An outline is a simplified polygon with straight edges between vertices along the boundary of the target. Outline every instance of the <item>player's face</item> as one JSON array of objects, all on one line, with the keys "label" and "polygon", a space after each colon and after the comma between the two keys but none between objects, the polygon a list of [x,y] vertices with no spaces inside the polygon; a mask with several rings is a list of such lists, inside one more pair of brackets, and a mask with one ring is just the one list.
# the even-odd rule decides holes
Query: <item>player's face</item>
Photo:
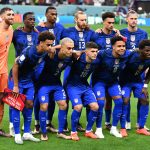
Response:
[{"label": "player's face", "polygon": [[87,49],[86,53],[87,57],[91,60],[95,60],[97,56],[98,52],[98,49],[94,48],[89,48],[91,49]]},{"label": "player's face", "polygon": [[52,40],[48,40],[48,39],[45,41],[40,42],[41,46],[41,49],[37,52],[41,53],[45,51],[48,51],[46,52],[50,51],[50,50],[52,46],[54,41]]},{"label": "player's face", "polygon": [[106,18],[103,23],[104,27],[105,28],[110,31],[112,31],[114,27],[114,18]]},{"label": "player's face", "polygon": [[47,21],[51,23],[55,23],[57,18],[57,11],[54,9],[49,9],[47,13],[46,14]]},{"label": "player's face", "polygon": [[118,41],[112,46],[113,48],[113,52],[114,52],[116,56],[120,56],[124,55],[126,49],[125,44],[125,42],[123,41]]},{"label": "player's face", "polygon": [[79,27],[77,28],[84,29],[85,29],[87,25],[87,16],[84,14],[79,14],[77,18],[75,19],[76,25]]},{"label": "player's face", "polygon": [[25,26],[29,27],[30,28],[34,28],[35,24],[35,16],[31,14],[29,15],[27,15],[25,20],[24,21]]},{"label": "player's face", "polygon": [[141,54],[142,54],[143,58],[148,59],[150,59],[150,46],[145,46],[144,49],[140,50]]},{"label": "player's face", "polygon": [[6,24],[11,25],[14,23],[14,14],[13,10],[8,10],[2,15],[2,19],[5,21]]},{"label": "player's face", "polygon": [[70,42],[65,43],[67,44],[62,45],[63,54],[67,57],[71,57],[72,56],[72,52],[74,47],[74,43]]},{"label": "player's face", "polygon": [[133,28],[137,26],[137,21],[138,17],[137,14],[130,14],[127,18],[128,27],[129,26]]}]

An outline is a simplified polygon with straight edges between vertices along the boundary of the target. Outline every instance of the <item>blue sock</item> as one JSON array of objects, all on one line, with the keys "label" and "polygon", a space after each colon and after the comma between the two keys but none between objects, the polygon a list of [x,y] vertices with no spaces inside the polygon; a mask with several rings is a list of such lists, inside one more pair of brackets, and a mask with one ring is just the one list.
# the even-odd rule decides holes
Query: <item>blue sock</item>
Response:
[{"label": "blue sock", "polygon": [[55,109],[55,101],[54,101],[50,99],[50,101],[48,107],[47,120],[49,120],[51,123]]},{"label": "blue sock", "polygon": [[59,110],[58,114],[58,118],[59,128],[58,126],[59,133],[62,133],[65,126],[66,120],[67,120],[66,116],[67,112],[66,110]]},{"label": "blue sock", "polygon": [[139,123],[140,117],[140,110],[141,104],[140,100],[138,100],[137,107],[137,123]]},{"label": "blue sock", "polygon": [[130,100],[129,100],[127,109],[126,120],[127,122],[131,122],[130,119],[131,106]]},{"label": "blue sock", "polygon": [[20,111],[14,108],[12,108],[12,119],[14,128],[15,134],[19,134],[20,132]]},{"label": "blue sock", "polygon": [[96,126],[97,128],[101,128],[102,124],[103,108],[104,108],[105,100],[99,100],[97,101],[99,106],[98,113],[96,121]]},{"label": "blue sock", "polygon": [[34,109],[28,108],[24,108],[23,110],[24,124],[24,133],[30,133],[30,129],[32,118],[32,110]]},{"label": "blue sock", "polygon": [[74,109],[71,116],[71,120],[72,132],[76,132],[77,128],[77,126],[80,116],[81,112],[79,112],[75,110]]},{"label": "blue sock", "polygon": [[98,111],[96,111],[90,110],[90,112],[88,116],[88,121],[86,129],[87,131],[91,131],[93,125],[97,117]]},{"label": "blue sock", "polygon": [[110,122],[112,111],[112,109],[108,109],[107,111],[105,108],[105,122]]},{"label": "blue sock", "polygon": [[128,105],[123,104],[122,112],[120,122],[121,124],[121,128],[124,129],[125,129],[126,119],[126,117]]},{"label": "blue sock", "polygon": [[122,112],[122,108],[123,102],[122,98],[118,98],[120,99],[115,99],[114,101],[115,105],[113,111],[113,115],[112,126],[117,126],[118,122],[120,119]]},{"label": "blue sock", "polygon": [[34,114],[35,120],[39,121],[39,117],[40,105],[37,94],[36,93],[34,100]]},{"label": "blue sock", "polygon": [[140,113],[139,126],[140,128],[144,128],[144,126],[146,122],[148,115],[149,109],[149,105],[142,105],[142,103],[140,109]]},{"label": "blue sock", "polygon": [[46,126],[46,111],[44,111],[40,110],[39,114],[40,120],[40,127],[43,134],[46,134],[47,133]]},{"label": "blue sock", "polygon": [[12,113],[12,109],[13,109],[10,105],[9,110],[9,122],[12,123],[13,123]]}]

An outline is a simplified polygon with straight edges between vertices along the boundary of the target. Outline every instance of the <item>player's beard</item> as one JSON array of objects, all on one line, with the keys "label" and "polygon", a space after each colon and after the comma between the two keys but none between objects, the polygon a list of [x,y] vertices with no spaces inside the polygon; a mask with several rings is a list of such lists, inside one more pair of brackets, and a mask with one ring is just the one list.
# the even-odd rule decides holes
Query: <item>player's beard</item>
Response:
[{"label": "player's beard", "polygon": [[82,30],[86,28],[87,24],[84,24],[80,25],[79,23],[77,24],[78,28]]}]

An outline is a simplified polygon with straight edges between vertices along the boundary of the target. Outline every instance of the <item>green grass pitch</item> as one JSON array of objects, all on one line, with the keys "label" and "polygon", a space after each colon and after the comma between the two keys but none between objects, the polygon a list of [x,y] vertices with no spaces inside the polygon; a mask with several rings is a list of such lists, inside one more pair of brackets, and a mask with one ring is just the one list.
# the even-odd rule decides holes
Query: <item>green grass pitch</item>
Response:
[{"label": "green grass pitch", "polygon": [[[150,148],[150,137],[142,136],[143,135],[138,135],[135,133],[136,113],[136,106],[137,100],[133,98],[131,100],[131,104],[132,108],[131,112],[132,130],[128,131],[129,135],[127,138],[120,139],[114,138],[116,137],[111,136],[107,130],[103,129],[103,132],[105,136],[105,139],[100,139],[102,140],[96,139],[97,140],[88,139],[84,137],[84,133],[79,133],[79,135],[81,139],[80,141],[76,142],[69,140],[69,141],[62,139],[56,138],[56,134],[50,133],[48,133],[49,139],[47,142],[33,143],[35,142],[26,141],[25,140],[24,145],[18,145],[14,143],[14,139],[12,138],[8,139],[6,138],[0,137],[0,150],[9,150],[7,149],[16,150],[58,150],[109,150],[127,150],[125,149],[132,150],[149,150]],[[9,115],[8,106],[5,105],[5,115],[3,121],[3,127],[8,133],[9,121]],[[8,65],[9,63],[9,68],[11,68],[13,64],[14,60],[14,49],[12,45],[11,46],[9,56]],[[85,110],[83,110],[82,115],[80,120],[85,128],[86,123],[86,119]],[[57,115],[58,109],[57,107],[53,118],[53,123],[57,128]],[[70,107],[68,116],[69,128],[70,130],[70,125],[71,107]],[[141,26],[142,29],[146,30],[149,34],[150,36],[150,27],[147,27]],[[91,28],[95,30],[96,29],[100,27],[102,27],[102,25],[92,25]],[[127,26],[125,25],[116,25],[114,26],[118,29],[124,28]],[[150,127],[150,116],[147,121],[147,126]],[[18,25],[19,24],[14,24],[14,30]],[[34,122],[32,122],[32,130],[34,126]],[[40,138],[40,134],[35,136]],[[93,129],[94,131],[95,129],[95,125]],[[65,25],[67,26],[65,27],[69,26],[71,25]],[[23,123],[23,119],[21,123],[22,124]],[[103,122],[104,124],[104,119]]]}]

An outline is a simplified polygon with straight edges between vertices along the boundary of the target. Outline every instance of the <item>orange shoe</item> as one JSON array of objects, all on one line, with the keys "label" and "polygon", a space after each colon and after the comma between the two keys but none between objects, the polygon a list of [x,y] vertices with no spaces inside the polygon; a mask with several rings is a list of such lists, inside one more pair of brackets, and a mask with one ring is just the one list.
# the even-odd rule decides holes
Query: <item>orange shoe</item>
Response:
[{"label": "orange shoe", "polygon": [[137,129],[136,132],[138,134],[147,135],[145,136],[150,136],[150,132],[149,132],[144,128],[140,129]]},{"label": "orange shoe", "polygon": [[97,136],[92,132],[86,132],[84,135],[89,138],[96,139],[97,139]]},{"label": "orange shoe", "polygon": [[77,141],[81,140],[80,139],[78,136],[77,132],[73,132],[72,134],[71,132],[71,136],[72,140]]},{"label": "orange shoe", "polygon": [[120,133],[122,136],[123,137],[127,137],[128,135],[127,131],[125,130],[127,129],[120,129]]}]

